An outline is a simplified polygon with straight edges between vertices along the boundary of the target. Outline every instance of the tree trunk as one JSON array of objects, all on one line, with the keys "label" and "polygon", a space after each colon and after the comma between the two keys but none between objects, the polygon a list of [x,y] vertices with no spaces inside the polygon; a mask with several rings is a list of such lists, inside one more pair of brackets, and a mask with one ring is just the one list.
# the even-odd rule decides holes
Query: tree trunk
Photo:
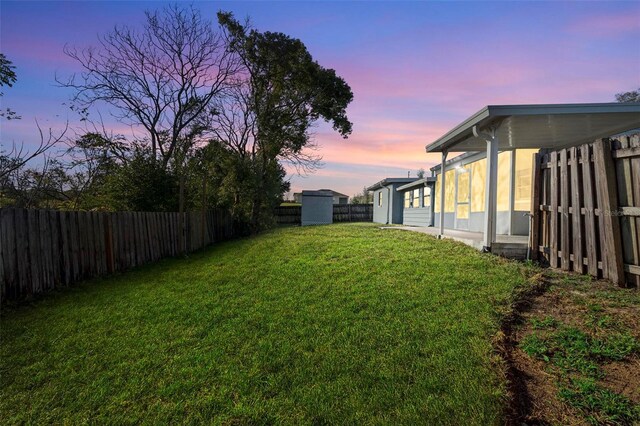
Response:
[{"label": "tree trunk", "polygon": [[205,171],[202,186],[202,214],[201,239],[202,247],[206,246],[205,245],[205,234],[207,222],[207,217],[206,213],[207,207],[207,174]]},{"label": "tree trunk", "polygon": [[184,254],[186,250],[185,237],[185,225],[184,202],[184,175],[181,171],[179,179],[179,246],[180,254]]}]

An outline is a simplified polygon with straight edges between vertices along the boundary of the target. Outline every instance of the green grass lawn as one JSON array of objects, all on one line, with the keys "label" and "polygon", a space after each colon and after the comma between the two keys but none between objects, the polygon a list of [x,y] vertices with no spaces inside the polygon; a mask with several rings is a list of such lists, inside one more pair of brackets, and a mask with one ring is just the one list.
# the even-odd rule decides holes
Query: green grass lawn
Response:
[{"label": "green grass lawn", "polygon": [[109,423],[324,424],[500,424],[505,401],[505,383],[490,339],[498,331],[499,311],[505,307],[515,286],[525,283],[526,269],[521,265],[478,252],[461,244],[401,230],[381,230],[370,224],[345,224],[319,227],[277,229],[257,237],[220,244],[184,260],[171,259],[110,278],[95,280],[18,308],[5,308],[2,315],[0,361],[0,418],[7,423]]}]

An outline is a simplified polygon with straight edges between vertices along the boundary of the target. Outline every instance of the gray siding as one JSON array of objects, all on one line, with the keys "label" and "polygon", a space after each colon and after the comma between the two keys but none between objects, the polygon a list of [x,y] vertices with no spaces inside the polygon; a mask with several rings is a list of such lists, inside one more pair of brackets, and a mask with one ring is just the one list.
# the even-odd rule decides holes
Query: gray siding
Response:
[{"label": "gray siding", "polygon": [[431,220],[432,216],[430,207],[421,207],[419,208],[407,208],[403,209],[403,224],[410,226],[432,226]]},{"label": "gray siding", "polygon": [[[374,195],[373,206],[374,204],[373,213],[373,222],[377,223],[386,224],[388,223],[388,192],[387,188],[382,188],[374,191]],[[378,202],[380,193],[382,193],[383,199],[383,203],[380,207]]]},{"label": "gray siding", "polygon": [[515,210],[517,211],[513,211],[511,230],[513,235],[529,235],[529,222],[530,218],[528,214],[531,212],[525,211],[519,211]]},{"label": "gray siding", "polygon": [[[513,211],[512,224],[510,228],[509,211],[498,211],[496,223],[497,227],[495,232],[499,235],[528,235],[528,217],[522,216],[522,212]],[[445,213],[445,228],[450,229],[468,230],[474,232],[484,232],[484,212],[471,212],[468,220],[459,220],[456,222],[454,213]],[[435,213],[433,225],[439,228],[439,213]]]},{"label": "gray siding", "polygon": [[[394,183],[374,191],[374,199],[373,222],[384,224],[403,224],[403,200],[402,195],[395,190],[403,184]],[[378,202],[379,193],[383,193],[383,205],[379,207]]]},{"label": "gray siding", "polygon": [[333,223],[333,199],[330,193],[327,195],[308,195],[303,192],[302,198],[301,217],[301,226],[314,225],[329,224]]}]

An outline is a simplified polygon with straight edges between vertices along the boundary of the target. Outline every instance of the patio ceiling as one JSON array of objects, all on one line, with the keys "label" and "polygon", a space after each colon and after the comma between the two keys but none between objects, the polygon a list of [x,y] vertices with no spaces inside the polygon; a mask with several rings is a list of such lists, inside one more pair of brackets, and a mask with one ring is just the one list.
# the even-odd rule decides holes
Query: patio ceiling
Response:
[{"label": "patio ceiling", "polygon": [[494,127],[499,151],[520,148],[561,148],[590,142],[596,139],[613,135],[640,127],[640,103],[593,103],[587,104],[506,105],[487,106],[426,147],[426,152],[444,152],[486,151],[487,145],[485,138],[474,136],[473,131],[475,125],[479,131],[487,131]]}]

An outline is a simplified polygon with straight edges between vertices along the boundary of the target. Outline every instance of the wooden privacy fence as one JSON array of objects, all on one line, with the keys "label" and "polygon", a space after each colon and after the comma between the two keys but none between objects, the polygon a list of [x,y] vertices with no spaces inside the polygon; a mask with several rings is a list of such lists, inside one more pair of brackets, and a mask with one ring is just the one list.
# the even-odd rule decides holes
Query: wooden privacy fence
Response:
[{"label": "wooden privacy fence", "polygon": [[373,222],[373,204],[347,204],[345,205],[333,205],[333,222]]},{"label": "wooden privacy fence", "polygon": [[603,139],[590,144],[549,152],[541,152],[534,157],[532,201],[532,226],[530,238],[531,257],[545,260],[550,266],[609,279],[620,285],[640,285],[640,139],[637,135],[616,140]]},{"label": "wooden privacy fence", "polygon": [[301,206],[279,206],[274,210],[274,214],[277,224],[284,224],[282,225],[291,224],[295,224],[300,225],[301,221]]},{"label": "wooden privacy fence", "polygon": [[85,279],[124,270],[161,259],[202,248],[214,242],[230,239],[234,236],[233,220],[228,212],[219,210],[184,213],[182,220],[179,213],[125,212],[98,212],[35,210],[4,208],[0,210],[0,269],[1,301],[22,299],[27,296],[41,293]]},{"label": "wooden privacy fence", "polygon": [[[373,222],[373,204],[335,204],[333,207],[333,222]],[[301,222],[301,206],[280,206],[276,208],[274,213],[278,224],[295,224],[299,225]]]}]

